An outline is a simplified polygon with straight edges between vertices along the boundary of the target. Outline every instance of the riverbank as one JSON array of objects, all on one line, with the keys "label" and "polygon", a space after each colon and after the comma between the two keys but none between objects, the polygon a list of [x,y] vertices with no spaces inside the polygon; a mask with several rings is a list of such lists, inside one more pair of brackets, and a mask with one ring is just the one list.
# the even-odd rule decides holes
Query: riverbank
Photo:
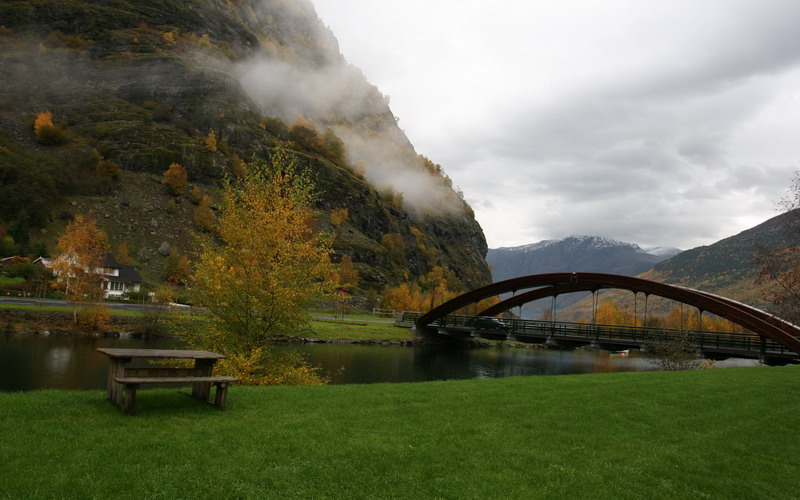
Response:
[{"label": "riverbank", "polygon": [[[365,321],[363,317],[355,315],[339,320],[322,319],[310,321],[308,328],[300,332],[296,336],[276,338],[275,341],[349,343],[384,343],[400,345],[410,345],[420,341],[410,329],[397,327],[388,322]],[[19,305],[11,306],[4,304],[0,308],[0,332],[17,333],[77,335],[85,335],[80,326],[74,323],[71,309],[66,307]],[[108,328],[108,334],[115,336],[136,336],[152,334],[169,335],[169,330],[165,323],[167,318],[165,313],[158,317],[149,316],[139,311],[129,311],[111,310]]]},{"label": "riverbank", "polygon": [[0,498],[154,498],[658,498],[792,498],[800,495],[800,464],[795,459],[800,440],[797,434],[800,366],[700,371],[628,373],[418,383],[304,387],[233,387],[229,393],[229,408],[223,412],[166,389],[140,392],[137,417],[124,416],[97,391],[42,391],[0,394],[0,420],[4,445],[0,450]]}]

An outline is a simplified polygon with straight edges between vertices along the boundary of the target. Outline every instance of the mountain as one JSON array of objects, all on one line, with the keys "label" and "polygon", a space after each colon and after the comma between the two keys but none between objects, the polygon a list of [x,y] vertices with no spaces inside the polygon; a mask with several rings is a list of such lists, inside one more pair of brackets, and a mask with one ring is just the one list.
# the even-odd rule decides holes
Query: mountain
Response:
[{"label": "mountain", "polygon": [[782,230],[790,220],[791,214],[781,214],[754,227],[710,245],[690,249],[660,263],[641,277],[646,279],[685,286],[725,296],[758,307],[766,307],[763,286],[754,284],[758,272],[753,259],[756,243],[770,247],[781,247],[783,241]]},{"label": "mountain", "polygon": [[[757,268],[753,260],[756,244],[778,248],[783,247],[783,231],[792,216],[791,214],[781,214],[756,226],[707,246],[700,246],[680,253],[655,265],[652,269],[639,275],[638,277],[659,282],[684,286],[720,295],[763,309],[769,308],[766,298],[768,285],[756,284]],[[560,312],[563,318],[591,317],[591,301],[583,300]],[[630,303],[631,292],[615,291],[602,292],[602,300],[611,300],[623,305]],[[667,313],[675,304],[669,301],[656,299],[650,301],[649,310],[655,313]]]},{"label": "mountain", "polygon": [[658,248],[647,252],[635,244],[627,243],[597,236],[571,236],[560,240],[547,240],[524,246],[490,249],[487,254],[487,261],[492,268],[492,277],[495,282],[526,275],[556,272],[599,272],[634,276],[650,270],[655,264],[681,251],[677,249]]},{"label": "mountain", "polygon": [[[318,17],[309,0],[29,0],[0,2],[0,200],[0,253],[52,253],[59,232],[74,215],[92,210],[115,246],[125,242],[148,283],[159,284],[167,271],[169,253],[191,253],[194,247],[193,190],[219,200],[220,179],[235,174],[242,161],[268,160],[278,146],[290,149],[313,174],[319,191],[317,227],[335,234],[335,260],[349,254],[360,274],[364,288],[374,290],[421,276],[437,266],[445,266],[468,288],[490,282],[484,235],[471,210],[438,164],[418,154],[398,125],[385,96],[345,60],[332,33]],[[186,168],[190,185],[182,195],[172,196],[161,183],[164,173],[175,162]]]},{"label": "mountain", "polygon": [[[680,250],[661,247],[647,252],[635,244],[622,242],[598,236],[571,236],[560,240],[547,240],[524,246],[490,249],[487,254],[487,261],[492,269],[492,277],[495,282],[526,275],[559,272],[598,272],[634,276],[647,271],[657,264]],[[536,318],[551,307],[549,301],[538,301],[524,307],[522,313],[524,317]],[[564,308],[582,299],[586,294],[570,294],[558,298],[558,308]]]}]

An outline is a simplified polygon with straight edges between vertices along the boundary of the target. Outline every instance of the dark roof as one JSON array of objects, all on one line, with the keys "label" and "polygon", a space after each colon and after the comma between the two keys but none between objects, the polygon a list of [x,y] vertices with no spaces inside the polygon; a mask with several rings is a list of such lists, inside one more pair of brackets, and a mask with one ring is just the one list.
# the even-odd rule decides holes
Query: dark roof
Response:
[{"label": "dark roof", "polygon": [[116,268],[120,268],[121,266],[116,260],[112,253],[107,253],[103,255],[103,262],[105,267]]},{"label": "dark roof", "polygon": [[141,276],[133,266],[125,265],[120,265],[119,268],[120,269],[118,278],[122,281],[129,282],[140,283],[144,281]]},{"label": "dark roof", "polygon": [[122,265],[118,263],[113,255],[109,253],[104,254],[104,267],[119,269],[119,274],[114,281],[120,281],[127,282],[142,283],[143,279],[134,266],[126,265]]}]

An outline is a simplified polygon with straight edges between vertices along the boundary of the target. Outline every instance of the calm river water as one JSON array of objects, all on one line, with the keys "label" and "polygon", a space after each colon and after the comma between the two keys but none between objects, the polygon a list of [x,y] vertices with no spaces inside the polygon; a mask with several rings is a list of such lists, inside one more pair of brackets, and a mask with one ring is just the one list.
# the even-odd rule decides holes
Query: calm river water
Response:
[{"label": "calm river water", "polygon": [[[312,364],[322,367],[329,375],[333,384],[428,381],[435,380],[501,377],[519,375],[545,375],[648,370],[655,369],[649,359],[633,350],[628,357],[603,351],[585,350],[576,351],[539,349],[462,349],[438,346],[411,347],[397,346],[343,344],[276,344],[276,348],[303,352]],[[182,348],[180,341],[172,338],[147,339],[15,334],[0,334],[0,391],[17,391],[53,388],[76,389],[104,389],[108,362],[106,357],[95,350],[99,347],[141,348]]]}]

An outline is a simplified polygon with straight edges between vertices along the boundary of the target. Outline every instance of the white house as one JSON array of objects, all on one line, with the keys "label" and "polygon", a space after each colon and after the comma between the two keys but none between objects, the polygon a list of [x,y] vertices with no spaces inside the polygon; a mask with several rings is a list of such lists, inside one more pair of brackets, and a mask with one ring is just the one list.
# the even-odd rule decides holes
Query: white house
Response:
[{"label": "white house", "polygon": [[109,253],[104,255],[104,268],[102,273],[104,277],[103,286],[106,298],[116,298],[120,297],[126,292],[139,292],[143,280],[141,276],[132,265],[122,265],[117,262],[113,255]]},{"label": "white house", "polygon": [[[128,265],[122,265],[118,263],[112,254],[108,253],[103,255],[103,268],[97,268],[94,272],[103,276],[102,286],[105,293],[105,298],[120,298],[127,292],[139,292],[143,281],[141,276],[136,270],[134,266]],[[40,263],[48,269],[53,269],[53,259],[46,259],[41,257],[34,262]],[[56,260],[63,258],[63,256],[59,256]]]}]

